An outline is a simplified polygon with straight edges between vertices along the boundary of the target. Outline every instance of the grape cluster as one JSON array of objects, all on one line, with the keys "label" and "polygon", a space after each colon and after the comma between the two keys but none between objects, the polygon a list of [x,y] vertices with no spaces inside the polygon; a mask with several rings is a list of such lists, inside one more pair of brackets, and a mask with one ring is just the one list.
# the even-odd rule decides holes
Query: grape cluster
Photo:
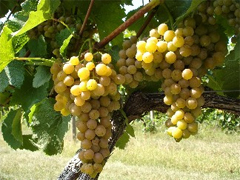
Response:
[{"label": "grape cluster", "polygon": [[201,82],[201,77],[206,74],[208,69],[212,69],[223,64],[225,56],[227,52],[226,42],[221,38],[221,34],[217,31],[217,25],[214,23],[210,23],[210,18],[207,22],[199,11],[191,17],[188,17],[179,23],[178,27],[175,31],[169,30],[166,24],[159,25],[158,29],[158,33],[163,42],[161,47],[165,50],[164,61],[166,61],[166,67],[163,68],[162,73],[164,80],[161,86],[165,94],[164,103],[170,106],[166,114],[171,118],[166,122],[166,126],[169,127],[168,134],[174,137],[178,141],[183,138],[187,138],[192,134],[198,133],[198,124],[195,119],[201,114],[201,108],[204,104],[204,99],[202,95],[204,89]]},{"label": "grape cluster", "polygon": [[[67,57],[69,57],[77,55],[76,52],[80,49],[76,49],[76,45],[77,43],[81,45],[83,44],[86,39],[91,38],[96,31],[96,29],[95,24],[89,21],[88,21],[85,29],[81,37],[79,37],[78,33],[80,30],[82,26],[81,20],[69,15],[60,15],[63,13],[56,13],[55,15],[55,19],[53,20],[48,20],[40,24],[36,27],[28,31],[28,36],[32,39],[36,39],[41,35],[43,35],[50,46],[51,51],[53,56],[54,55],[57,59],[61,57],[60,52],[61,43],[63,43],[56,39],[58,35],[68,28],[70,28],[75,31],[74,35],[70,41],[70,42],[67,48]],[[60,39],[62,38],[57,38]],[[85,50],[87,49],[82,49]]]},{"label": "grape cluster", "polygon": [[[119,51],[119,57],[120,57],[117,62],[116,65],[118,69],[119,73],[125,77],[124,85],[129,87],[133,89],[139,86],[139,82],[140,83],[144,81],[152,81],[156,82],[162,79],[162,71],[160,67],[159,68],[159,64],[163,58],[161,53],[157,52],[153,53],[154,54],[149,53],[148,55],[153,56],[151,57],[147,57],[147,53],[146,53],[144,57],[144,61],[142,61],[142,52],[139,51],[139,47],[144,45],[147,43],[144,41],[138,41],[137,43],[137,39],[136,36],[132,36],[131,38],[124,41],[122,45],[123,49]],[[152,58],[152,62],[147,62],[146,58]],[[149,37],[148,42],[152,41],[156,38],[150,38]]]},{"label": "grape cluster", "polygon": [[125,80],[124,85],[127,85],[131,88],[136,88],[141,81],[157,81],[162,80],[161,88],[164,92],[165,96],[163,100],[165,104],[170,106],[167,112],[169,119],[165,122],[168,129],[168,134],[172,136],[179,142],[182,138],[187,138],[191,135],[197,134],[198,128],[198,124],[195,119],[201,114],[201,108],[204,104],[204,99],[202,95],[204,90],[201,79],[207,72],[207,71],[223,64],[227,49],[226,42],[222,35],[218,30],[218,26],[214,23],[215,17],[211,16],[207,17],[199,10],[190,17],[187,17],[179,23],[177,29],[173,30],[169,29],[168,25],[164,23],[160,24],[156,29],[152,29],[149,33],[149,37],[143,39],[138,41],[133,37],[129,40],[125,40],[123,44],[123,48],[119,53],[119,59],[117,65],[119,73],[125,76]]},{"label": "grape cluster", "polygon": [[203,3],[201,3],[198,7],[198,12],[202,17],[204,21],[208,21],[209,24],[215,24],[216,22],[215,16],[220,16],[220,15],[226,18],[229,24],[230,25],[234,28],[235,32],[235,36],[236,35],[240,34],[240,3],[235,0],[215,0],[213,1],[207,1]]},{"label": "grape cluster", "polygon": [[81,142],[82,151],[79,153],[79,157],[83,163],[81,170],[84,173],[94,176],[102,170],[105,158],[109,156],[110,152],[108,146],[108,140],[111,136],[111,130],[112,126],[111,121],[111,113],[115,110],[120,109],[120,94],[118,91],[118,85],[122,84],[121,75],[117,74],[111,63],[111,57],[108,53],[98,54],[94,57],[92,53],[85,53],[84,58],[81,62],[77,56],[71,57],[69,61],[63,64],[59,63],[55,63],[51,68],[51,71],[54,83],[54,89],[57,94],[56,98],[56,102],[54,105],[54,109],[61,112],[61,114],[65,116],[70,114],[77,117],[77,127],[79,131],[77,137]]}]

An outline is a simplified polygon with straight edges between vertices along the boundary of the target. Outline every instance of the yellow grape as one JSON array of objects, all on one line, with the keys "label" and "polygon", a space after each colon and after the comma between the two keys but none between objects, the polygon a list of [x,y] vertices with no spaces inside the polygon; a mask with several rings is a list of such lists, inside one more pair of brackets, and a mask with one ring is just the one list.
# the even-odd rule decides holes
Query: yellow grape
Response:
[{"label": "yellow grape", "polygon": [[82,67],[82,68],[78,70],[78,75],[81,81],[84,80],[88,79],[90,75],[90,73],[89,69],[85,68],[87,67]]},{"label": "yellow grape", "polygon": [[164,34],[168,29],[168,28],[167,24],[163,23],[159,25],[158,28],[158,33],[163,36]]},{"label": "yellow grape", "polygon": [[172,30],[168,30],[164,33],[164,37],[163,37],[165,41],[169,42],[170,41],[175,37],[175,32]]},{"label": "yellow grape", "polygon": [[182,72],[182,76],[185,80],[189,80],[193,77],[193,73],[191,69],[184,69]]},{"label": "yellow grape", "polygon": [[80,94],[82,91],[88,91],[87,84],[88,81],[81,81],[79,85]]},{"label": "yellow grape", "polygon": [[93,59],[93,54],[89,52],[84,55],[84,59],[87,61],[92,61]]},{"label": "yellow grape", "polygon": [[79,60],[78,56],[72,56],[69,61],[70,63],[71,64],[75,66],[79,64]]},{"label": "yellow grape", "polygon": [[180,139],[182,137],[183,133],[183,131],[182,130],[178,128],[174,128],[172,131],[172,136],[176,139]]},{"label": "yellow grape", "polygon": [[87,82],[87,86],[86,86],[88,90],[92,91],[96,89],[97,87],[97,81],[94,79],[89,79]]},{"label": "yellow grape", "polygon": [[109,64],[111,61],[112,60],[110,55],[108,53],[104,53],[103,55],[102,53],[101,60],[104,64]]},{"label": "yellow grape", "polygon": [[80,86],[78,85],[73,85],[70,90],[71,94],[75,96],[79,96],[81,93]]},{"label": "yellow grape", "polygon": [[96,69],[96,73],[100,76],[105,76],[107,73],[107,69],[108,69],[106,65],[101,63],[97,65],[95,69]]},{"label": "yellow grape", "polygon": [[146,52],[145,46],[146,48],[146,42],[144,41],[138,41],[136,45],[138,51],[142,52],[142,53]]},{"label": "yellow grape", "polygon": [[167,42],[163,41],[159,41],[157,44],[157,50],[162,53],[166,51],[167,49]]},{"label": "yellow grape", "polygon": [[175,53],[171,51],[170,51],[166,53],[165,56],[165,61],[170,64],[172,64],[176,61],[177,57]]},{"label": "yellow grape", "polygon": [[63,65],[63,71],[67,74],[71,74],[74,70],[74,66],[72,64],[68,63],[67,63]]},{"label": "yellow grape", "polygon": [[151,63],[153,60],[153,54],[149,52],[145,52],[142,57],[142,60],[146,63]]},{"label": "yellow grape", "polygon": [[95,68],[95,64],[93,62],[89,62],[86,64],[86,68],[90,71],[94,69]]}]

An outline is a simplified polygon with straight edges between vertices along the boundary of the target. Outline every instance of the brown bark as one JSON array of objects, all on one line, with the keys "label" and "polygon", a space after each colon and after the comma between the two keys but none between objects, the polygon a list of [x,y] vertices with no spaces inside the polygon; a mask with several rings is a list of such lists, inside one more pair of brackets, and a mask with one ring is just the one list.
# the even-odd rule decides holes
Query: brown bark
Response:
[{"label": "brown bark", "polygon": [[[156,110],[160,112],[166,112],[168,106],[165,105],[162,100],[164,95],[159,93],[149,93],[135,92],[129,97],[124,106],[124,111],[129,120],[129,122],[134,120],[143,116],[143,114],[152,110]],[[205,99],[205,103],[204,107],[220,109],[226,111],[233,113],[240,116],[240,100],[228,97],[220,96],[213,92],[208,92],[203,94]],[[78,158],[78,152],[69,162],[62,173],[58,179],[61,180],[72,180],[76,179],[83,180],[96,180],[99,178],[90,178],[87,174],[82,174],[79,170],[82,162]],[[113,113],[112,121],[113,123],[112,136],[109,142],[110,151],[112,152],[116,143],[119,138],[123,133],[126,125],[125,123],[125,119],[119,110]]]}]

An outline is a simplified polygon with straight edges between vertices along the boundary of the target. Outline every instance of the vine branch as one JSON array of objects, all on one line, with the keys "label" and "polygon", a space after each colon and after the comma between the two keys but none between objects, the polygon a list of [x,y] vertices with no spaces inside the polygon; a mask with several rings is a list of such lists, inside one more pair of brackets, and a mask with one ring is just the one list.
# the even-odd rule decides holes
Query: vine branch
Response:
[{"label": "vine branch", "polygon": [[157,9],[153,9],[153,11],[151,12],[146,20],[142,26],[137,33],[136,37],[139,38],[140,36],[146,28],[150,22],[152,18],[153,18],[157,11]]},{"label": "vine branch", "polygon": [[164,2],[164,0],[152,0],[152,1],[143,7],[138,11],[122,24],[117,28],[110,34],[101,41],[94,46],[96,47],[94,48],[99,49],[103,47],[108,43],[122,32],[139,19],[146,13],[148,12],[157,6]]},{"label": "vine branch", "polygon": [[[124,114],[120,111],[116,111],[113,113],[112,120],[113,125],[112,132],[112,136],[109,142],[109,148],[111,153],[114,149],[115,145],[117,141],[123,133],[126,126],[126,119],[125,114],[130,122],[136,119],[141,118],[144,113],[152,110],[156,110],[163,113],[167,111],[168,106],[164,104],[163,100],[164,94],[156,93],[150,93],[136,92],[131,94],[125,104],[123,109],[125,113]],[[221,96],[213,92],[207,92],[203,94],[206,101],[204,107],[215,108],[220,109],[231,112],[239,116],[240,116],[240,100],[233,98]],[[75,180],[73,179],[88,180],[97,180],[98,176],[95,178],[90,178],[88,175],[81,173],[80,168],[82,163],[78,157],[79,150],[75,156],[71,159],[57,180],[64,180],[68,179]]]},{"label": "vine branch", "polygon": [[91,0],[91,1],[88,8],[86,15],[84,19],[84,21],[80,30],[79,35],[81,37],[83,33],[85,27],[88,19],[90,15],[94,2],[94,0]]}]

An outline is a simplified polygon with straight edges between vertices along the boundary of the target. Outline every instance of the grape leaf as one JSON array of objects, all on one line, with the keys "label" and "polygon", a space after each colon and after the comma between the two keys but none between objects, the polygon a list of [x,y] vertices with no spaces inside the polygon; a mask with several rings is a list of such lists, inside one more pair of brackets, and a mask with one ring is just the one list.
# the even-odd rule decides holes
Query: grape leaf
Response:
[{"label": "grape leaf", "polygon": [[116,145],[114,145],[120,149],[124,149],[126,146],[126,145],[129,141],[130,137],[128,133],[126,132],[124,132],[121,137],[120,137],[116,143]]},{"label": "grape leaf", "polygon": [[17,36],[22,34],[35,27],[45,21],[52,18],[54,12],[60,4],[60,0],[53,0],[55,1],[47,0],[40,0],[37,7],[37,11],[31,11],[28,19],[22,28],[18,31],[14,33],[14,36]]},{"label": "grape leaf", "polygon": [[37,88],[43,85],[48,82],[51,78],[51,75],[49,67],[41,66],[40,66],[36,68],[37,71],[34,76],[33,83],[33,87],[36,88]]},{"label": "grape leaf", "polygon": [[66,51],[67,48],[69,44],[71,39],[73,36],[73,34],[70,34],[68,38],[64,40],[62,46],[60,48],[60,54],[64,57],[65,57],[67,52]]},{"label": "grape leaf", "polygon": [[205,1],[207,0],[192,0],[191,3],[190,7],[189,7],[185,13],[183,10],[184,14],[178,17],[175,24],[177,24],[181,21],[187,16],[191,13],[195,11],[199,4],[200,4]]},{"label": "grape leaf", "polygon": [[121,0],[122,2],[122,4],[130,5],[134,5],[132,3],[132,0]]},{"label": "grape leaf", "polygon": [[[223,90],[240,90],[240,51],[239,52],[240,46],[240,37],[238,37],[237,43],[233,51],[231,51],[229,55],[225,58],[225,66],[221,72],[224,77],[223,85],[222,86]],[[240,92],[230,93],[232,92],[226,92],[225,94],[229,96],[236,97],[240,96]]]},{"label": "grape leaf", "polygon": [[[215,90],[232,91],[239,90],[240,88],[240,83],[239,85],[240,79],[240,51],[239,53],[240,45],[240,38],[238,38],[237,41],[237,43],[233,51],[230,52],[228,56],[226,56],[225,61],[225,66],[222,68],[213,70],[213,77],[211,77],[209,82],[207,85]],[[224,92],[224,94],[233,97],[238,97],[240,94],[239,92]]]},{"label": "grape leaf", "polygon": [[68,38],[72,33],[73,29],[69,30],[70,29],[66,28],[62,30],[56,35],[56,41],[59,46],[61,46],[63,44],[64,40]]},{"label": "grape leaf", "polygon": [[30,135],[25,135],[21,136],[23,137],[23,142],[21,146],[20,145],[19,149],[24,149],[32,151],[35,151],[39,149],[37,148],[39,147],[35,146],[35,143],[33,139],[32,138],[32,134]]},{"label": "grape leaf", "polygon": [[62,152],[63,146],[63,139],[65,134],[68,129],[68,123],[70,119],[70,117],[62,117],[60,113],[55,111],[53,108],[55,101],[54,99],[45,99],[39,103],[35,105],[31,108],[31,113],[29,114],[29,118],[31,122],[30,126],[31,126],[33,133],[33,137],[35,137],[36,146],[43,150],[46,154],[51,155],[56,154]]},{"label": "grape leaf", "polygon": [[[3,119],[2,130],[2,134],[4,139],[9,145],[10,146],[14,149],[16,149],[20,147],[22,143],[22,137],[21,126],[19,126],[20,121],[21,123],[21,118],[22,114],[21,109],[15,110],[11,109],[8,114],[5,115]],[[14,126],[14,124],[19,124],[16,126]]]},{"label": "grape leaf", "polygon": [[34,56],[45,57],[47,54],[47,44],[43,35],[40,35],[38,39],[31,39],[28,44],[28,47],[31,52]]},{"label": "grape leaf", "polygon": [[[13,9],[16,4],[16,0],[2,0],[4,1],[0,1],[0,18],[4,17],[4,15],[5,17],[7,13]],[[15,8],[15,11],[19,10],[19,8],[17,5]]]},{"label": "grape leaf", "polygon": [[6,26],[4,26],[2,33],[0,35],[0,73],[14,58],[14,49],[13,47],[11,35],[12,31]]},{"label": "grape leaf", "polygon": [[129,124],[128,124],[125,130],[126,130],[126,131],[130,136],[135,137],[135,135],[133,127]]},{"label": "grape leaf", "polygon": [[13,118],[12,127],[12,134],[16,140],[17,140],[22,143],[23,141],[22,132],[21,119],[22,113],[21,109],[19,109],[16,114],[14,120]]},{"label": "grape leaf", "polygon": [[37,9],[38,0],[25,0],[21,5],[22,9],[23,10],[14,14],[14,15],[18,20],[18,21],[20,20],[26,22],[29,16],[30,11],[36,11]]},{"label": "grape leaf", "polygon": [[169,12],[174,20],[186,13],[191,5],[192,4],[194,4],[199,1],[200,3],[200,0],[193,0],[195,1],[189,0],[182,0],[174,1],[170,0],[172,1],[165,1],[165,3],[164,3],[166,6]]},{"label": "grape leaf", "polygon": [[228,20],[226,17],[220,16],[216,16],[217,24],[221,25],[224,29],[224,32],[230,37],[234,35],[235,34],[234,27],[233,29],[231,25],[229,25]]},{"label": "grape leaf", "polygon": [[12,61],[4,70],[8,79],[9,84],[17,88],[20,88],[24,80],[24,74],[25,70],[24,67],[24,63],[20,61]]},{"label": "grape leaf", "polygon": [[43,100],[48,94],[47,90],[48,86],[48,83],[46,83],[42,86],[38,88],[36,88],[32,87],[33,80],[31,76],[26,74],[25,79],[20,89],[16,89],[14,93],[13,94],[10,104],[11,105],[21,105],[24,110],[26,114],[30,111],[31,106]]},{"label": "grape leaf", "polygon": [[6,71],[2,71],[0,74],[0,93],[4,91],[7,86],[9,85],[7,76],[5,72]]},{"label": "grape leaf", "polygon": [[[95,12],[91,14],[91,16],[95,21],[97,23],[98,29],[100,29],[103,31],[99,31],[100,39],[102,39],[108,35],[116,28],[121,24],[123,23],[123,20],[122,20],[125,16],[125,12],[118,1],[108,1],[107,3],[105,2],[99,1],[95,1],[94,4],[92,11]],[[112,45],[115,45],[120,43],[121,42],[121,38],[122,37],[118,36],[112,41],[111,40]]]},{"label": "grape leaf", "polygon": [[[29,38],[26,33],[25,34],[21,34],[23,35],[13,37],[13,45],[15,53],[18,53],[24,46],[29,40]],[[24,25],[20,22],[22,21],[16,20],[18,19],[15,19],[11,20],[6,23],[9,28],[10,28],[12,32],[14,32],[20,29],[21,29],[22,25]]]}]

